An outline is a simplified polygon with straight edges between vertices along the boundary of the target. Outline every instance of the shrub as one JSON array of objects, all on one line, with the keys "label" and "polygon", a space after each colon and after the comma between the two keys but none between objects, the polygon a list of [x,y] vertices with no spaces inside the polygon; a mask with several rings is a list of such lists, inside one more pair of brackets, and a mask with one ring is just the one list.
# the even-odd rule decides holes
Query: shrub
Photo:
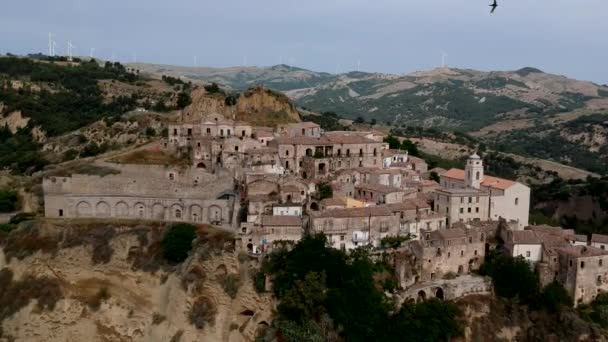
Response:
[{"label": "shrub", "polygon": [[68,161],[73,160],[77,158],[79,153],[76,149],[71,148],[64,152],[63,159],[63,161]]},{"label": "shrub", "polygon": [[266,284],[266,278],[265,274],[261,271],[256,272],[252,275],[254,287],[257,293],[262,293],[266,292],[266,287],[265,282]]},{"label": "shrub", "polygon": [[96,311],[100,308],[102,303],[108,299],[110,298],[110,294],[107,288],[105,287],[101,287],[95,295],[91,296],[86,300],[86,304],[87,304],[91,311]]},{"label": "shrub", "polygon": [[325,183],[322,183],[317,186],[317,190],[319,194],[320,199],[332,198],[333,196],[333,190],[329,184]]},{"label": "shrub", "polygon": [[191,323],[198,329],[203,329],[206,325],[213,324],[217,311],[215,304],[208,298],[204,297],[201,297],[193,304],[189,314],[189,319]]},{"label": "shrub", "polygon": [[0,189],[0,212],[11,212],[16,210],[18,203],[18,196],[16,191],[11,189]]},{"label": "shrub", "polygon": [[158,314],[160,313],[155,313],[153,314],[152,323],[154,325],[158,325],[162,323],[162,322],[166,320],[166,316],[162,315]]},{"label": "shrub", "polygon": [[208,93],[212,94],[216,93],[220,93],[221,91],[221,90],[217,84],[215,83],[210,84],[212,85],[204,86],[204,88]]},{"label": "shrub", "polygon": [[240,278],[237,274],[230,274],[226,276],[225,276],[222,281],[222,286],[224,290],[232,299],[236,298],[240,285],[241,285]]},{"label": "shrub", "polygon": [[156,136],[156,131],[155,129],[151,127],[147,127],[145,131],[145,135],[148,137],[152,137]]},{"label": "shrub", "polygon": [[33,213],[18,213],[10,218],[9,223],[12,224],[16,225],[24,221],[26,221],[33,220],[35,217]]},{"label": "shrub", "polygon": [[187,258],[189,253],[192,249],[192,243],[196,236],[196,231],[194,226],[189,224],[176,224],[171,227],[165,235],[161,243],[165,259],[170,262],[175,264],[183,262]]}]

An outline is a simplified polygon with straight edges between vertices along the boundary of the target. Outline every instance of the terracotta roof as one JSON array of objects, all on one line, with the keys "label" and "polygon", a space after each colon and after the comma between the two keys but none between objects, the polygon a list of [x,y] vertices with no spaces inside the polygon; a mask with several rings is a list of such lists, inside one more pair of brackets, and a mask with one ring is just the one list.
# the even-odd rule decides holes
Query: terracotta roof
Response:
[{"label": "terracotta roof", "polygon": [[321,126],[313,122],[301,122],[299,123],[295,123],[289,124],[289,127],[292,128],[316,128]]},{"label": "terracotta roof", "polygon": [[298,216],[283,216],[261,215],[261,224],[264,226],[302,226],[302,218]]},{"label": "terracotta roof", "polygon": [[576,258],[591,257],[597,256],[608,255],[608,251],[598,248],[586,246],[564,246],[566,247],[561,247],[554,249],[560,254],[565,255]]},{"label": "terracotta roof", "polygon": [[592,234],[591,238],[591,242],[600,243],[608,243],[608,235],[594,234]]},{"label": "terracotta roof", "polygon": [[321,201],[321,204],[325,206],[333,206],[346,205],[346,200],[343,198],[326,198]]},{"label": "terracotta roof", "polygon": [[313,213],[314,217],[319,218],[333,218],[331,217],[340,218],[356,217],[381,216],[392,216],[392,212],[387,207],[383,206],[374,206],[376,207],[354,208],[339,209],[327,210],[320,213]]},{"label": "terracotta roof", "polygon": [[266,137],[274,137],[274,136],[273,132],[269,131],[259,131],[255,133],[257,138]]},{"label": "terracotta roof", "polygon": [[[484,175],[483,181],[481,183],[482,186],[490,187],[500,189],[506,189],[516,184],[517,182],[501,178],[489,176]],[[451,169],[441,175],[441,176],[453,179],[460,180],[465,180],[465,171],[461,169]]]},{"label": "terracotta roof", "polygon": [[520,231],[508,231],[506,242],[510,244],[519,244],[536,245],[540,245],[543,243],[543,239],[539,236],[533,231],[529,230],[524,230]]},{"label": "terracotta roof", "polygon": [[403,192],[403,190],[398,188],[379,184],[362,183],[354,186],[357,189],[364,189],[374,191],[381,193],[386,193]]},{"label": "terracotta roof", "polygon": [[468,236],[468,233],[466,229],[455,228],[453,229],[447,229],[437,230],[433,232],[431,232],[431,236],[435,239],[446,240],[450,239],[463,238]]},{"label": "terracotta roof", "polygon": [[548,234],[556,235],[562,237],[570,237],[574,236],[574,230],[570,229],[564,229],[560,227],[551,226],[547,225],[531,225],[526,228],[527,230],[531,230],[537,232]]},{"label": "terracotta roof", "polygon": [[488,192],[472,188],[438,188],[433,191],[444,193],[458,195],[463,195],[484,196],[489,196]]},{"label": "terracotta roof", "polygon": [[587,240],[588,240],[586,235],[581,234],[577,234],[574,236],[574,240],[576,241],[583,242],[587,242]]},{"label": "terracotta roof", "polygon": [[430,204],[425,200],[421,198],[414,199],[405,199],[404,202],[385,205],[393,212],[409,210],[424,209],[431,208]]}]

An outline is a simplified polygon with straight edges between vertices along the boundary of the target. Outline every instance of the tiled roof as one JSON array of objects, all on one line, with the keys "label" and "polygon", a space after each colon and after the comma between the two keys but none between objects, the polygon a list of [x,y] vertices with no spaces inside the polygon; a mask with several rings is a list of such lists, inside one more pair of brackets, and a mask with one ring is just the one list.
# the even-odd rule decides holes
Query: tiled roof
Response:
[{"label": "tiled roof", "polygon": [[374,207],[356,208],[338,209],[328,210],[318,213],[313,213],[314,217],[319,218],[333,218],[331,217],[340,218],[356,217],[383,216],[391,216],[392,212],[385,206],[376,206]]},{"label": "tiled roof", "polygon": [[414,199],[405,199],[404,202],[385,205],[393,212],[409,210],[415,210],[416,208],[420,209],[424,209],[431,208],[430,204],[425,200],[421,198]]},{"label": "tiled roof", "polygon": [[600,243],[608,243],[608,235],[592,234],[591,238],[591,242]]},{"label": "tiled roof", "polygon": [[313,122],[299,122],[301,123],[297,123],[289,124],[290,129],[291,128],[316,128],[321,126]]},{"label": "tiled roof", "polygon": [[[516,184],[517,182],[501,178],[489,176],[484,175],[483,181],[481,183],[482,186],[490,187],[504,190]],[[465,180],[465,171],[461,169],[450,169],[450,170],[440,175],[449,178],[459,180]]]},{"label": "tiled roof", "polygon": [[472,188],[438,188],[433,191],[438,192],[439,192],[456,195],[463,195],[484,196],[489,196],[488,192]]},{"label": "tiled roof", "polygon": [[598,248],[586,246],[567,246],[561,247],[555,249],[559,254],[566,255],[577,258],[590,257],[597,256],[608,255],[608,251]]},{"label": "tiled roof", "polygon": [[364,189],[374,191],[381,193],[387,193],[402,192],[403,190],[398,188],[379,184],[362,183],[354,186],[357,189]]},{"label": "tiled roof", "polygon": [[321,203],[322,205],[327,206],[333,206],[346,205],[346,200],[343,198],[337,198],[333,197],[335,198],[327,198],[322,200]]},{"label": "tiled roof", "polygon": [[298,216],[283,216],[261,215],[261,224],[264,226],[302,226],[302,218]]},{"label": "tiled roof", "polygon": [[533,231],[529,230],[523,230],[519,231],[509,231],[507,235],[507,244],[520,244],[535,245],[539,245],[543,243],[543,239],[539,236]]}]

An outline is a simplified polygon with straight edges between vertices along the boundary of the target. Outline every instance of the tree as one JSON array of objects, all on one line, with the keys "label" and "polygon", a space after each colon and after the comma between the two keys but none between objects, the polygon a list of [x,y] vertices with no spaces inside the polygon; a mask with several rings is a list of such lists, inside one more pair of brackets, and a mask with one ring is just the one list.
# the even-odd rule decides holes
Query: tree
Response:
[{"label": "tree", "polygon": [[543,291],[541,298],[543,308],[544,308],[551,312],[556,312],[561,311],[562,308],[566,307],[570,307],[573,305],[572,300],[567,292],[561,284],[554,282],[545,287]]},{"label": "tree", "polygon": [[231,95],[233,94],[226,96],[225,100],[224,101],[226,106],[233,106],[237,104],[238,99],[238,95]]},{"label": "tree", "polygon": [[365,123],[365,122],[364,118],[360,117],[357,117],[354,122],[354,123],[361,124]]},{"label": "tree", "polygon": [[145,135],[148,137],[152,137],[156,136],[156,131],[155,129],[151,127],[147,127],[145,131]]},{"label": "tree", "polygon": [[182,92],[178,93],[177,103],[177,107],[180,109],[182,109],[186,107],[192,103],[192,102],[191,98],[189,94],[185,92]]},{"label": "tree", "polygon": [[527,261],[521,257],[514,258],[494,250],[487,255],[484,263],[480,269],[480,274],[492,277],[495,292],[498,296],[510,299],[518,299],[520,302],[528,304],[536,304],[539,294],[540,294],[537,275],[531,269]]},{"label": "tree", "polygon": [[440,182],[440,178],[437,172],[433,171],[431,171],[429,176],[430,180],[432,180],[438,183]]},{"label": "tree", "polygon": [[320,199],[332,198],[333,196],[333,190],[329,184],[325,183],[321,183],[317,186],[317,190],[319,194]]},{"label": "tree", "polygon": [[369,124],[373,126],[377,124],[377,120],[374,118],[372,118],[370,122],[371,123]]},{"label": "tree", "polygon": [[192,243],[196,236],[196,231],[194,226],[189,224],[182,223],[180,224],[176,224],[171,227],[165,235],[161,243],[164,257],[170,262],[175,264],[183,262],[187,257],[192,248]]},{"label": "tree", "polygon": [[204,87],[204,88],[208,93],[212,94],[216,93],[220,93],[222,91],[216,83],[211,83],[213,84]]},{"label": "tree", "polygon": [[6,213],[15,211],[17,207],[18,201],[18,196],[16,191],[11,189],[0,189],[0,212]]},{"label": "tree", "polygon": [[402,150],[407,150],[409,155],[419,157],[420,153],[418,149],[417,144],[408,139],[402,141],[400,148]]},{"label": "tree", "polygon": [[388,135],[385,139],[384,137],[384,142],[389,144],[389,148],[392,149],[397,149],[397,150],[401,148],[401,143],[398,138],[395,137],[391,135]]},{"label": "tree", "polygon": [[303,322],[311,318],[319,316],[324,310],[323,306],[327,295],[327,289],[325,285],[326,278],[325,273],[310,272],[305,275],[304,280],[296,280],[294,286],[289,289],[283,297],[278,307],[280,314],[289,319],[298,322]]}]

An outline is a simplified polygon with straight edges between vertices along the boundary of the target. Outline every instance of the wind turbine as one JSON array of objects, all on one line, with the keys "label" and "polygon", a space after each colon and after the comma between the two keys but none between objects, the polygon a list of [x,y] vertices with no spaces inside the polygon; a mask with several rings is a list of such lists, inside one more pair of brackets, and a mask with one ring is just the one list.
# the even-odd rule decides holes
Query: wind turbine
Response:
[{"label": "wind turbine", "polygon": [[359,59],[357,62],[357,72],[361,71],[360,70],[360,66],[361,62]]},{"label": "wind turbine", "polygon": [[54,46],[53,35],[50,31],[48,34],[48,47],[49,51],[48,55],[50,56],[54,56]]},{"label": "wind turbine", "polygon": [[76,46],[71,43],[73,42],[69,41],[68,40],[67,47],[68,60],[71,61],[72,61],[73,57],[73,50]]}]

